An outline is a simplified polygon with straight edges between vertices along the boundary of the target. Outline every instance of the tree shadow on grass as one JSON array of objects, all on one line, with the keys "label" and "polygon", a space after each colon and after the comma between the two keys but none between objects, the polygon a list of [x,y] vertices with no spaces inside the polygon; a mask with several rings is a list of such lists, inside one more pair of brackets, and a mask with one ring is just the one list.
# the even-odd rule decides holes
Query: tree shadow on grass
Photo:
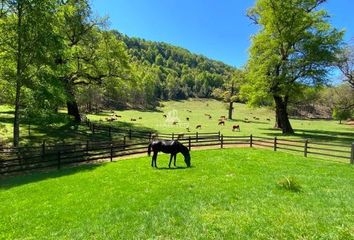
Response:
[{"label": "tree shadow on grass", "polygon": [[[295,133],[291,135],[287,135],[285,136],[290,136],[299,137],[305,139],[309,139],[317,141],[328,141],[339,142],[347,144],[349,143],[349,144],[354,141],[354,132],[340,131],[317,130],[299,129],[294,129]],[[271,131],[273,132],[266,132],[263,134],[270,136],[280,136],[278,137],[284,136],[279,130],[272,128],[263,128],[260,130],[264,130]]]},{"label": "tree shadow on grass", "polygon": [[79,166],[72,166],[58,170],[48,169],[41,172],[30,172],[25,175],[19,175],[7,176],[0,178],[0,189],[5,189],[5,190],[24,185],[41,181],[50,179],[59,178],[65,176],[73,175],[73,174],[92,171],[99,167],[105,164],[98,164],[91,163],[93,164],[87,164]]}]

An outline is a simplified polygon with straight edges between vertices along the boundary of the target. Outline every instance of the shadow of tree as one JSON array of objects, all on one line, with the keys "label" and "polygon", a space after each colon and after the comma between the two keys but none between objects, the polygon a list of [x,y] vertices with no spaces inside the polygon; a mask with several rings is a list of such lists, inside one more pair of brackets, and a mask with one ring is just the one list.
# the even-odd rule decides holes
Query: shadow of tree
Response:
[{"label": "shadow of tree", "polygon": [[3,177],[0,182],[0,189],[8,189],[16,187],[45,180],[50,179],[59,178],[65,176],[72,175],[80,172],[80,173],[89,171],[93,171],[95,169],[104,165],[105,164],[99,163],[101,164],[90,164],[78,166],[74,166],[55,171],[52,170],[54,169],[49,169],[44,172],[38,172],[30,174],[25,175],[24,176],[22,172],[21,175],[16,175],[8,177]]},{"label": "shadow of tree", "polygon": [[[302,129],[294,129],[295,133],[291,135],[286,135],[289,136],[294,136],[299,137],[305,139],[310,139],[318,141],[328,141],[339,142],[347,144],[353,142],[354,140],[354,132],[340,131],[317,130]],[[263,128],[260,130],[267,130],[267,132],[262,133],[269,136],[284,136],[279,130],[272,128]]]}]

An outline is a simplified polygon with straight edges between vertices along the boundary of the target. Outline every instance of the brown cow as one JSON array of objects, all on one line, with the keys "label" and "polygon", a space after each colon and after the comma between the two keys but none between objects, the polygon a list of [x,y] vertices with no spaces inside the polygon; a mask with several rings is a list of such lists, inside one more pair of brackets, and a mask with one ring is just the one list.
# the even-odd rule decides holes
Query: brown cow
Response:
[{"label": "brown cow", "polygon": [[218,125],[221,125],[225,126],[225,121],[219,121]]},{"label": "brown cow", "polygon": [[196,129],[201,129],[202,127],[202,125],[198,125],[197,124]]},{"label": "brown cow", "polygon": [[238,130],[239,132],[240,130],[240,126],[238,125],[233,125],[232,131]]}]

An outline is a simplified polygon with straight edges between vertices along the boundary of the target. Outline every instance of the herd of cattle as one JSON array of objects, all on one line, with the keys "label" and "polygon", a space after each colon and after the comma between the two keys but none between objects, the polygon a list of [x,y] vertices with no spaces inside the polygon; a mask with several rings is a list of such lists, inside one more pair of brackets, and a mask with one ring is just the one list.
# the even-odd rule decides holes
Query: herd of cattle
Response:
[{"label": "herd of cattle", "polygon": [[[115,114],[113,110],[112,110],[110,116],[105,118],[106,121],[108,122],[112,122],[117,120],[123,116],[116,114]],[[220,116],[218,119],[218,125],[223,126],[225,126],[227,120],[226,116]],[[232,125],[232,131],[241,131],[240,126],[241,125]],[[213,118],[211,114],[205,113],[204,115],[210,120],[214,119]],[[249,123],[250,123],[250,120],[248,118],[244,118],[244,121],[242,122]],[[202,129],[202,125],[200,124],[199,124],[194,128],[198,129]],[[172,123],[173,125],[177,125],[179,122],[176,120],[175,119]],[[132,118],[129,120],[133,122],[137,121],[137,118]],[[261,118],[255,117],[253,117],[253,120],[259,121],[260,119]],[[186,121],[190,122],[190,117],[186,117]],[[167,114],[163,114],[163,118],[167,118]],[[187,132],[190,132],[190,128],[188,127],[186,128]],[[191,110],[187,110],[187,112],[192,113],[192,111]],[[270,117],[265,120],[270,121],[271,121]],[[141,118],[143,117],[138,117],[139,120],[143,119]],[[101,118],[100,121],[103,121]]]}]

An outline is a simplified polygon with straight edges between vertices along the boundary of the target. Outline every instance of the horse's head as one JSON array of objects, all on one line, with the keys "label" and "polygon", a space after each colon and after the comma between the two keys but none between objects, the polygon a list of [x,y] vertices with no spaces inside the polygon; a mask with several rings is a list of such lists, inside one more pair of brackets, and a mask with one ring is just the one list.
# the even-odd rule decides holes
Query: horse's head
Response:
[{"label": "horse's head", "polygon": [[182,150],[181,152],[184,156],[184,160],[188,168],[189,167],[191,166],[191,160],[190,153],[188,148],[182,145]]}]

